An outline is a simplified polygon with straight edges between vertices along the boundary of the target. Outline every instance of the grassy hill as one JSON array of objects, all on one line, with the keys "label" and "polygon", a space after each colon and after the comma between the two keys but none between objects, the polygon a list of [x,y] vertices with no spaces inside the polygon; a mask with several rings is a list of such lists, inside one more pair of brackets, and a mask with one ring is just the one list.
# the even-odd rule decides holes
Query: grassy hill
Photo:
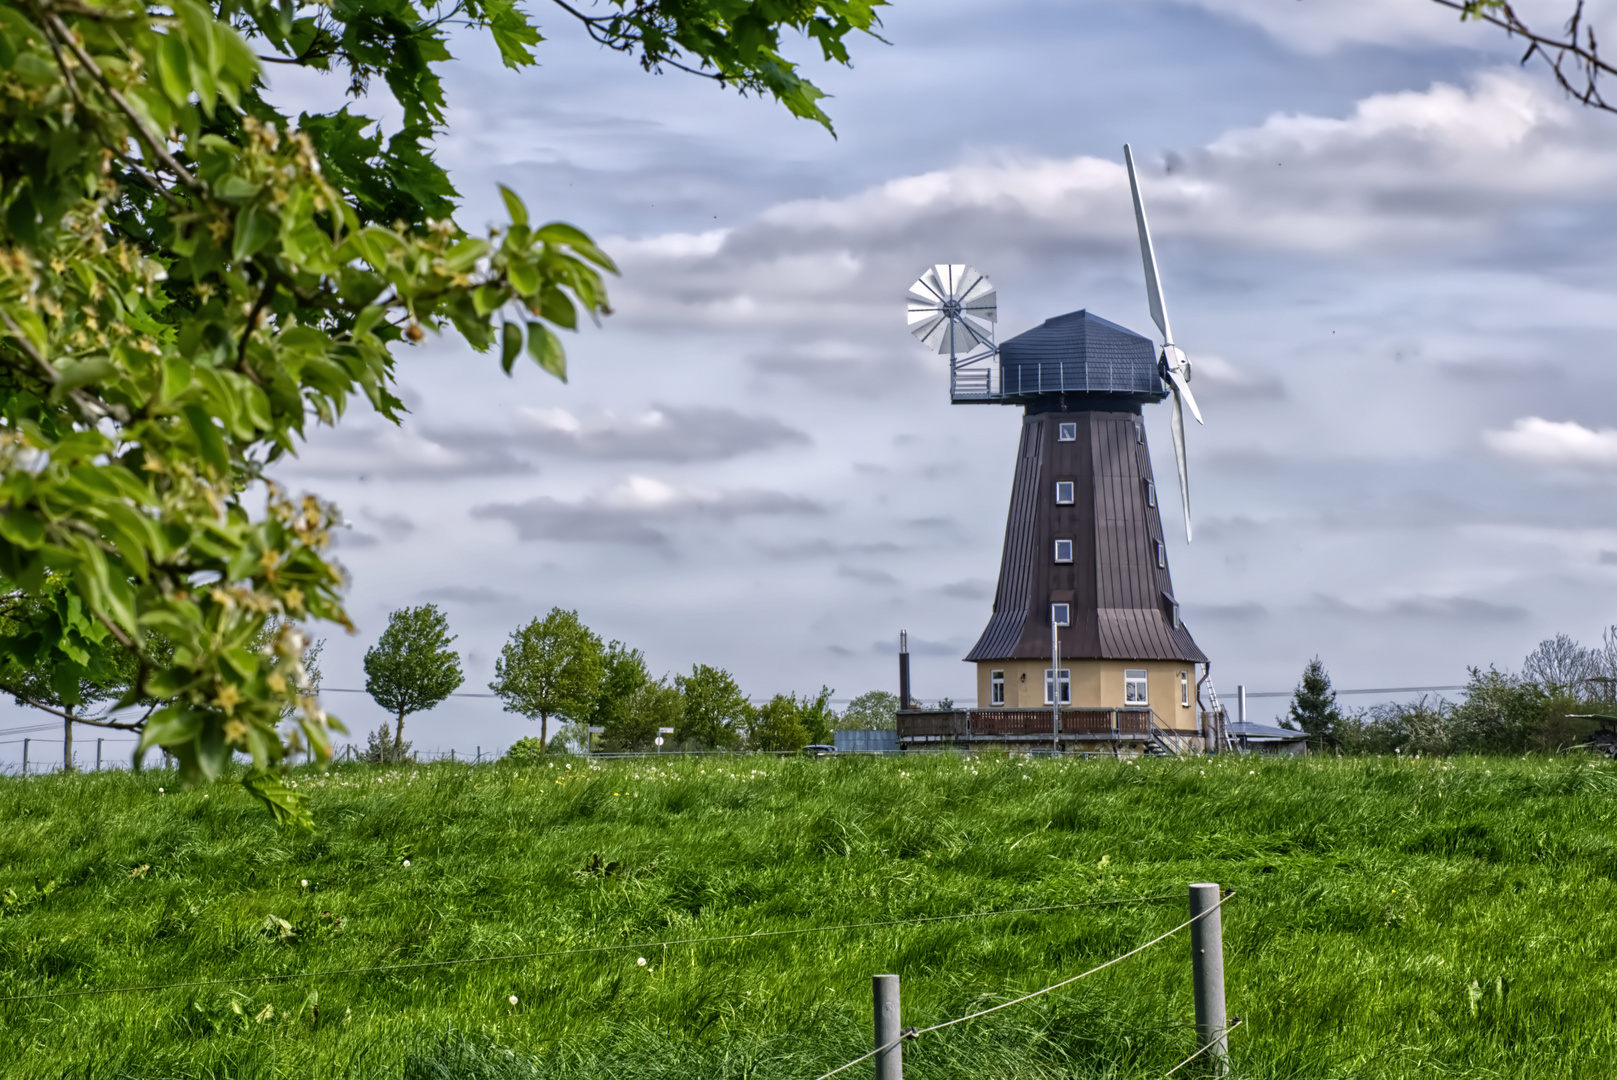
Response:
[{"label": "grassy hill", "polygon": [[[0,1003],[0,1078],[111,1077],[710,1078],[809,1080],[869,1048],[871,974],[901,974],[906,1024],[930,1024],[1076,974],[1182,922],[1187,882],[1212,879],[1238,890],[1224,908],[1230,1010],[1248,1021],[1231,1039],[1239,1077],[1590,1077],[1617,1061],[1617,771],[1585,759],[1061,761],[932,758],[776,761],[736,757],[519,767],[440,764],[401,771],[354,765],[302,777],[322,826],[316,834],[281,832],[234,786],[176,792],[171,773],[0,779],[0,996],[368,967],[1135,897],[1169,899],[1037,914],[531,959]],[[1188,950],[1183,934],[1073,987],[908,1045],[905,1070],[912,1078],[1159,1077],[1194,1047]]]}]

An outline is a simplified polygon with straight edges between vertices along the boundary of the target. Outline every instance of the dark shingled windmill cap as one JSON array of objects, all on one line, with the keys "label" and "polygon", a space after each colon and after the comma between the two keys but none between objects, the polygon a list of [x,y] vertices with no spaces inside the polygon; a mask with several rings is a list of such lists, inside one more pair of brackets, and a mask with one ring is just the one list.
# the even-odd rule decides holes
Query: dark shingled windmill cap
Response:
[{"label": "dark shingled windmill cap", "polygon": [[1000,343],[1001,389],[1005,397],[1026,397],[1049,394],[1108,394],[1136,401],[1160,401],[1169,393],[1158,375],[1158,354],[1154,341],[1084,310],[1047,319],[1043,324]]}]

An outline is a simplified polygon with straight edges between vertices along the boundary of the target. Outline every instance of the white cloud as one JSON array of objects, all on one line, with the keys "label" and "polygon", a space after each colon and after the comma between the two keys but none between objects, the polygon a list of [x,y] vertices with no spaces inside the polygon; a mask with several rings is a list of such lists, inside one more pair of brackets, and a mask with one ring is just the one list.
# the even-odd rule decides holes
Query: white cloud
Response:
[{"label": "white cloud", "polygon": [[806,444],[809,440],[803,433],[769,416],[746,415],[731,409],[696,406],[658,406],[636,416],[621,417],[609,411],[582,417],[561,407],[520,406],[517,410],[517,425],[544,449],[579,457],[607,460],[649,459],[680,462],[720,460],[785,444]]},{"label": "white cloud", "polygon": [[[1310,0],[1304,3],[1269,0],[1180,0],[1185,3],[1254,24],[1279,41],[1299,51],[1320,54],[1348,45],[1370,44],[1391,45],[1421,45],[1444,44],[1486,47],[1493,39],[1479,36],[1493,33],[1492,28],[1461,24],[1457,13],[1426,0]],[[1564,10],[1554,21],[1555,25],[1565,18]]]},{"label": "white cloud", "polygon": [[1484,442],[1496,452],[1508,457],[1543,465],[1604,469],[1617,468],[1617,428],[1589,429],[1574,421],[1557,422],[1534,416],[1518,419],[1508,430],[1483,432]]}]

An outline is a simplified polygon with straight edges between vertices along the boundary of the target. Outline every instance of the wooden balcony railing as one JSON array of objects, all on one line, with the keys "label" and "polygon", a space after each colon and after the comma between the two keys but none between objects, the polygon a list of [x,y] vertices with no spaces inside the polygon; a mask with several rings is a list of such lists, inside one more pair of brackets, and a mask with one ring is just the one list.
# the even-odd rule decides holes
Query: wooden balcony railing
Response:
[{"label": "wooden balcony railing", "polygon": [[[898,739],[932,739],[986,737],[1049,737],[1053,734],[1051,710],[1047,709],[940,710],[921,710],[901,711],[897,718]],[[1149,738],[1154,727],[1150,709],[1116,709],[1070,708],[1060,712],[1062,735],[1096,738],[1120,738],[1136,740]]]}]

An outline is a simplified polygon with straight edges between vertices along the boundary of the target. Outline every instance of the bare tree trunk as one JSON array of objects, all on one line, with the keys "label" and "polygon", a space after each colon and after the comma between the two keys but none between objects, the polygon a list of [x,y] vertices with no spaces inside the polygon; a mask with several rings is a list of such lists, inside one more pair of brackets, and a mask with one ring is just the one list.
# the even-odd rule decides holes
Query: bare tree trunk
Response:
[{"label": "bare tree trunk", "polygon": [[541,712],[541,744],[544,749],[548,751],[548,713]]},{"label": "bare tree trunk", "polygon": [[402,735],[402,730],[405,713],[403,709],[398,712],[395,736],[395,757],[399,760],[403,759],[404,753]]},{"label": "bare tree trunk", "polygon": [[74,772],[73,759],[73,722],[71,718],[73,711],[73,707],[69,706],[64,710],[68,715],[64,719],[64,759],[63,772]]}]

